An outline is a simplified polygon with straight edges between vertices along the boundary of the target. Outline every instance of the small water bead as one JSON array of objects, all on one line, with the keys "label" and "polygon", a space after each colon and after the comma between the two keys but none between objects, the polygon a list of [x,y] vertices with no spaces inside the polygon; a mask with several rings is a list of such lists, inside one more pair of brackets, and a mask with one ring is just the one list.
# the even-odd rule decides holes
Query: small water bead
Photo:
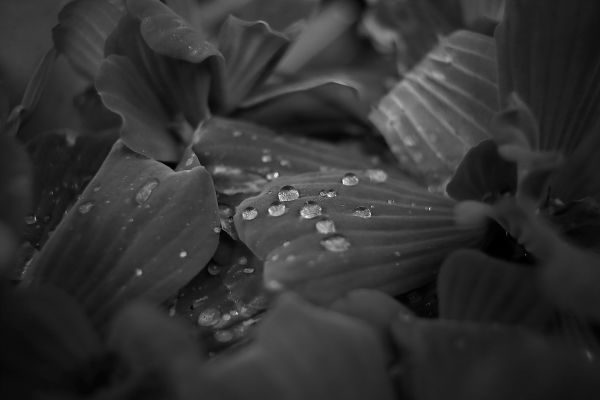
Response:
[{"label": "small water bead", "polygon": [[245,267],[242,271],[246,274],[250,274],[254,273],[255,269],[250,267],[246,268]]},{"label": "small water bead", "polygon": [[331,234],[336,232],[336,229],[334,221],[327,219],[323,220],[321,220],[316,223],[315,226],[318,233],[325,234]]},{"label": "small water bead", "polygon": [[279,172],[275,171],[266,174],[266,179],[270,181],[275,179],[279,177]]},{"label": "small water bead", "polygon": [[37,222],[37,218],[36,215],[29,215],[25,217],[25,221],[26,225],[32,225],[36,223]]},{"label": "small water bead", "polygon": [[101,185],[98,185],[92,189],[94,190],[92,191],[97,192],[101,190]]},{"label": "small water bead", "polygon": [[322,213],[322,207],[317,203],[313,201],[307,201],[302,207],[300,210],[300,216],[305,219],[312,219],[317,217],[321,215]]},{"label": "small water bead", "polygon": [[272,156],[269,154],[264,154],[263,156],[262,154],[261,161],[264,163],[268,163],[272,161]]},{"label": "small water bead", "polygon": [[199,326],[208,327],[214,325],[218,322],[221,317],[221,313],[218,309],[214,308],[208,308],[201,312],[198,317],[197,321]]},{"label": "small water bead", "polygon": [[268,213],[270,216],[277,217],[282,215],[286,212],[286,208],[285,204],[279,201],[275,201],[270,205],[268,209]]},{"label": "small water bead", "polygon": [[343,235],[335,234],[321,240],[320,243],[322,247],[329,251],[334,252],[344,252],[348,250],[351,246],[350,242]]},{"label": "small water bead", "polygon": [[150,197],[152,193],[159,184],[159,181],[155,178],[154,178],[147,181],[138,191],[135,196],[136,202],[141,205],[147,201]]},{"label": "small water bead", "polygon": [[142,269],[138,268],[136,269],[135,270],[135,276],[138,277],[142,276],[143,274],[143,273]]},{"label": "small water bead", "polygon": [[240,256],[238,260],[238,264],[243,265],[247,265],[248,263],[248,258],[244,256]]},{"label": "small water bead", "polygon": [[208,273],[213,276],[218,275],[221,271],[221,267],[215,264],[209,264],[207,268]]},{"label": "small water bead", "polygon": [[358,184],[359,182],[359,178],[353,173],[346,173],[342,179],[342,184],[346,186],[354,186]]},{"label": "small water bead", "polygon": [[300,196],[299,191],[291,185],[287,185],[282,187],[278,193],[278,197],[279,201],[283,202],[292,201],[298,199]]},{"label": "small water bead", "polygon": [[291,166],[291,162],[289,160],[285,159],[281,159],[280,161],[280,165],[284,167],[288,167]]},{"label": "small water bead", "polygon": [[355,208],[353,212],[353,216],[359,217],[362,218],[369,218],[372,216],[371,211],[369,208],[360,206],[356,208]]},{"label": "small water bead", "polygon": [[367,175],[372,182],[381,183],[385,182],[388,178],[388,176],[386,172],[382,170],[378,169],[370,169],[368,170],[367,171]]},{"label": "small water bead", "polygon": [[213,232],[216,234],[219,234],[221,231],[221,227],[216,226],[216,227],[213,228]]},{"label": "small water bead", "polygon": [[327,198],[334,198],[337,196],[337,192],[333,189],[328,189],[330,190],[322,190],[319,194],[320,197]]},{"label": "small water bead", "polygon": [[233,131],[232,135],[237,138],[242,136],[244,134],[240,131],[238,130],[234,130],[236,131]]},{"label": "small water bead", "polygon": [[242,211],[242,217],[243,219],[248,221],[253,220],[258,216],[258,212],[255,208],[251,207],[248,207]]},{"label": "small water bead", "polygon": [[94,207],[94,203],[90,201],[89,201],[82,204],[78,207],[78,212],[81,214],[86,214]]},{"label": "small water bead", "polygon": [[182,259],[187,257],[188,253],[186,251],[182,251],[179,253],[179,257],[182,258]]},{"label": "small water bead", "polygon": [[222,330],[215,332],[214,336],[217,341],[222,343],[226,343],[231,341],[234,337],[233,333],[227,330]]}]

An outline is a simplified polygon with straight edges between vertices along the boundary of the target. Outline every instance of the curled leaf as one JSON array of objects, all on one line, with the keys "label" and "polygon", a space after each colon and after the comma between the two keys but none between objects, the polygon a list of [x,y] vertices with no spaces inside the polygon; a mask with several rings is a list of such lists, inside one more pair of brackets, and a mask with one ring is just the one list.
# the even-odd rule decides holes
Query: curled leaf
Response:
[{"label": "curled leaf", "polygon": [[31,277],[34,284],[49,283],[59,286],[79,300],[97,323],[102,323],[119,306],[132,299],[141,298],[156,302],[164,301],[186,283],[203,268],[212,256],[218,243],[218,234],[214,232],[218,225],[217,204],[211,179],[207,172],[194,161],[195,156],[191,155],[192,162],[183,162],[176,171],[162,164],[129,150],[121,142],[117,142],[101,168],[71,210],[59,225],[40,253],[35,257],[31,266]]},{"label": "curled leaf", "polygon": [[378,288],[393,294],[399,294],[416,288],[432,280],[441,261],[451,250],[475,244],[481,233],[478,229],[457,227],[454,218],[454,201],[431,193],[408,180],[389,177],[383,169],[362,171],[313,173],[281,178],[267,185],[259,196],[247,199],[238,206],[234,220],[240,239],[256,254],[265,260],[265,279],[268,285],[293,287],[312,299],[329,302],[350,289],[361,288]]}]

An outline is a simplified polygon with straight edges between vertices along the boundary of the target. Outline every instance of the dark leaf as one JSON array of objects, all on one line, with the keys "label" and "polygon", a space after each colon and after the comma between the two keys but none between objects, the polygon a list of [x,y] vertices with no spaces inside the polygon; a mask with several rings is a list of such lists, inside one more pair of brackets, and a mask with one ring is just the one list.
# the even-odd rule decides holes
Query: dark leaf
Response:
[{"label": "dark leaf", "polygon": [[462,12],[462,18],[466,26],[479,32],[486,33],[493,37],[494,28],[502,19],[504,14],[505,0],[460,0]]},{"label": "dark leaf", "polygon": [[549,322],[553,310],[541,292],[538,282],[536,271],[530,267],[497,260],[478,252],[465,250],[457,252],[448,257],[441,268],[438,280],[438,291],[440,307],[440,317],[465,321],[498,323],[531,326],[541,328]]},{"label": "dark leaf", "polygon": [[468,151],[463,160],[459,165],[452,179],[446,187],[446,192],[456,200],[474,200],[491,202],[505,194],[514,194],[517,187],[517,164],[505,160],[498,153],[498,147],[492,140],[486,140]]},{"label": "dark leaf", "polygon": [[213,255],[218,242],[218,216],[213,184],[207,172],[201,167],[193,154],[175,171],[164,165],[127,149],[121,142],[117,142],[101,168],[41,251],[34,259],[31,268],[31,276],[34,284],[48,282],[59,286],[79,300],[97,323],[103,323],[116,308],[132,299],[141,298],[156,302],[164,301],[186,283],[204,267]]},{"label": "dark leaf", "polygon": [[252,0],[248,1],[244,1],[242,6],[233,11],[233,15],[244,20],[253,21],[261,20],[265,21],[276,30],[283,32],[296,30],[305,23],[307,19],[313,15],[320,5],[321,1],[317,0]]},{"label": "dark leaf", "polygon": [[439,183],[450,177],[470,148],[491,137],[488,125],[499,108],[496,81],[496,59],[493,39],[473,32],[459,31],[446,38],[387,95],[381,101],[371,115],[371,119],[383,135],[400,162],[416,175],[421,176],[430,183]]},{"label": "dark leaf", "polygon": [[66,56],[73,68],[90,82],[94,80],[104,56],[104,47],[107,37],[116,27],[119,20],[123,15],[122,11],[108,0],[76,0],[67,4],[58,15],[59,23],[53,30],[53,41],[58,52]]},{"label": "dark leaf", "polygon": [[457,227],[454,218],[454,202],[447,198],[433,194],[406,179],[388,177],[383,170],[368,170],[363,172],[353,171],[313,173],[281,178],[267,185],[259,196],[247,199],[238,206],[235,223],[240,239],[258,256],[265,260],[265,280],[271,287],[290,286],[312,299],[325,302],[332,301],[347,291],[356,288],[377,288],[393,294],[407,292],[433,280],[440,262],[447,254],[455,249],[475,244],[482,233],[477,229]]}]

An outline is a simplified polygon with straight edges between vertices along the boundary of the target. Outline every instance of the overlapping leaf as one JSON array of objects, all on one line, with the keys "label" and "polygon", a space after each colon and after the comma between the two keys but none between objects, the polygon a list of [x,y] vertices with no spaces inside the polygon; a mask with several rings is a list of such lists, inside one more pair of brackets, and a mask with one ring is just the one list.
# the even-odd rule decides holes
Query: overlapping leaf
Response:
[{"label": "overlapping leaf", "polygon": [[454,202],[447,198],[433,194],[405,179],[391,178],[382,170],[369,170],[362,172],[354,171],[307,174],[281,178],[267,185],[259,196],[247,199],[238,206],[235,223],[240,239],[256,254],[265,261],[265,279],[268,285],[295,287],[309,297],[321,301],[331,301],[351,288],[378,288],[394,294],[404,293],[431,281],[444,257],[453,250],[476,243],[482,231],[457,227],[454,220]]},{"label": "overlapping leaf", "polygon": [[98,324],[103,322],[115,308],[129,300],[141,297],[157,302],[166,300],[203,268],[212,256],[218,243],[218,234],[214,232],[218,225],[217,205],[211,178],[201,166],[193,154],[175,171],[166,166],[127,149],[121,142],[117,142],[102,167],[38,255],[34,259],[30,270],[33,283],[52,283],[62,288],[80,301]]},{"label": "overlapping leaf", "polygon": [[55,46],[60,53],[66,56],[74,69],[92,82],[104,57],[104,45],[108,36],[116,27],[118,22],[122,15],[122,11],[108,0],[76,0],[67,4],[58,15],[59,23],[53,30],[53,39]]},{"label": "overlapping leaf", "polygon": [[492,35],[494,27],[502,20],[504,14],[505,0],[460,0],[463,22],[470,28],[482,32],[488,32]]},{"label": "overlapping leaf", "polygon": [[499,108],[498,99],[495,47],[492,38],[472,32],[459,31],[446,38],[385,97],[371,114],[371,118],[403,165],[410,169],[412,173],[422,176],[430,182],[441,182],[450,177],[469,148],[490,137],[487,126]]},{"label": "overlapping leaf", "polygon": [[519,265],[497,260],[475,251],[460,251],[447,258],[442,267],[438,278],[438,291],[440,307],[440,317],[465,321],[483,322],[526,325],[541,328],[549,322],[553,309],[543,295],[540,288],[536,271],[529,266]]}]

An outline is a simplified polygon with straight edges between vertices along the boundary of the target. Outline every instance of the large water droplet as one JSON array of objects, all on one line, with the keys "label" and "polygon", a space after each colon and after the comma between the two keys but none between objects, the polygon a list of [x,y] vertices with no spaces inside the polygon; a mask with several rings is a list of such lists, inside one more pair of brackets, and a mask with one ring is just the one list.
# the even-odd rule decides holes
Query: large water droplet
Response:
[{"label": "large water droplet", "polygon": [[311,219],[320,216],[322,212],[322,207],[317,203],[313,201],[307,201],[302,207],[300,210],[300,216],[303,218],[307,219]]},{"label": "large water droplet", "polygon": [[358,206],[360,207],[356,207],[353,212],[353,215],[362,218],[370,218],[372,214],[370,209],[366,207]]},{"label": "large water droplet", "polygon": [[337,196],[337,192],[333,189],[328,189],[330,190],[323,190],[319,193],[320,197],[327,198],[334,198]]},{"label": "large water droplet", "polygon": [[278,197],[279,201],[283,202],[292,201],[298,199],[300,196],[299,191],[291,185],[287,185],[282,187],[278,193]]},{"label": "large water droplet", "polygon": [[381,183],[386,181],[388,177],[387,173],[385,171],[378,169],[371,169],[367,170],[367,175],[372,182]]},{"label": "large water droplet", "polygon": [[248,207],[242,211],[242,218],[245,220],[250,221],[248,220],[253,220],[257,217],[258,213],[258,211],[253,207]]},{"label": "large water droplet", "polygon": [[317,222],[315,226],[317,231],[318,232],[322,234],[331,234],[336,232],[336,229],[334,221],[328,219],[324,219]]},{"label": "large water droplet", "polygon": [[276,201],[272,203],[268,209],[268,212],[270,216],[272,216],[277,217],[282,215],[286,212],[286,208],[285,204],[279,201]]},{"label": "large water droplet", "polygon": [[94,203],[90,201],[89,201],[81,204],[78,208],[78,212],[81,214],[86,214],[94,207]]},{"label": "large water droplet", "polygon": [[348,250],[351,245],[349,241],[343,236],[339,234],[335,234],[321,240],[320,243],[326,250],[333,252],[344,252]]},{"label": "large water droplet", "polygon": [[354,186],[358,184],[359,182],[359,178],[353,173],[346,173],[342,179],[342,184],[346,186]]},{"label": "large water droplet", "polygon": [[147,201],[150,197],[153,191],[159,184],[158,179],[152,178],[145,183],[138,191],[135,196],[136,202],[141,205]]},{"label": "large water droplet", "polygon": [[214,325],[218,322],[221,316],[221,312],[215,308],[207,308],[199,314],[197,321],[199,326],[208,327]]}]

